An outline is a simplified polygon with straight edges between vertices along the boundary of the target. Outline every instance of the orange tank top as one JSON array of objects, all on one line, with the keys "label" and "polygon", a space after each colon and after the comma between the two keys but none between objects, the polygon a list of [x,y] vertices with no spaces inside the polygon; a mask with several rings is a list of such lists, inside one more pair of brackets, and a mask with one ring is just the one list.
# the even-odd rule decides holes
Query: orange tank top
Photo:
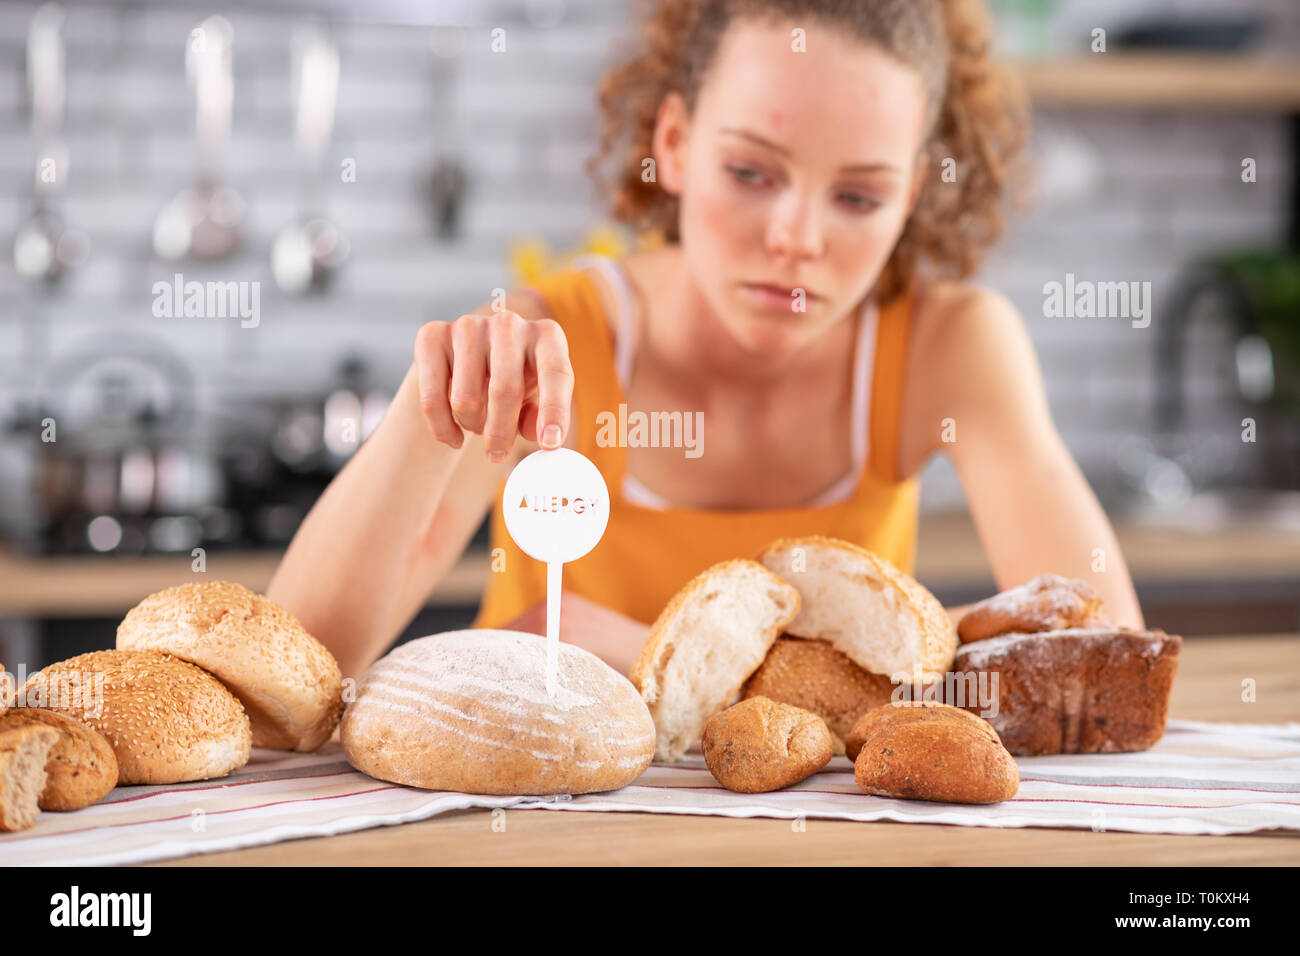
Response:
[{"label": "orange tank top", "polygon": [[[605,316],[599,287],[585,269],[568,267],[531,284],[548,306],[548,314],[565,330],[574,376],[574,447],[597,465],[610,490],[610,518],[603,538],[588,555],[564,566],[563,588],[645,624],[652,623],[671,597],[695,575],[720,560],[755,556],[771,541],[779,537],[818,534],[849,540],[877,553],[908,574],[913,573],[919,501],[919,479],[894,480],[905,359],[912,314],[912,295],[901,296],[878,311],[871,372],[865,464],[847,496],[831,504],[756,510],[731,510],[648,506],[625,496],[626,449],[597,440],[599,412],[613,412],[627,401],[617,372],[615,340]],[[490,522],[490,543],[496,560],[473,627],[502,627],[546,597],[546,566],[522,553],[507,534],[500,505],[503,486],[498,488]]]}]

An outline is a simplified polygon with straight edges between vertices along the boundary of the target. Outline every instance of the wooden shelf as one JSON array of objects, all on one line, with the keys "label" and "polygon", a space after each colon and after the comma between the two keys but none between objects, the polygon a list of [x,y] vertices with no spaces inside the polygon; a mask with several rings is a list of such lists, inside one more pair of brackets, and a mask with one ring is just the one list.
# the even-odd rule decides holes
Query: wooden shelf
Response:
[{"label": "wooden shelf", "polygon": [[1141,54],[1119,52],[1017,62],[1017,67],[1032,100],[1041,105],[1123,108],[1180,108],[1300,112],[1300,65],[1289,61],[1230,54]]}]

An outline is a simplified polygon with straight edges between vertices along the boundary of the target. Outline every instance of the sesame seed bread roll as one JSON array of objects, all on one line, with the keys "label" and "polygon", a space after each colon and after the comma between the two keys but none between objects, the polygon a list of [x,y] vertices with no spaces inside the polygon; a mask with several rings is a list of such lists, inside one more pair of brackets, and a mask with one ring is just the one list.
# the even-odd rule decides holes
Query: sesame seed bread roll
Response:
[{"label": "sesame seed bread roll", "polygon": [[849,542],[817,535],[775,540],[758,558],[769,569],[798,589],[802,600],[798,615],[786,629],[793,636],[826,640],[867,672],[910,681],[919,673],[925,685],[939,679],[950,669],[958,643],[954,625],[939,601],[918,582],[876,554]]},{"label": "sesame seed bread roll", "polygon": [[343,708],[341,672],[333,655],[303,628],[291,613],[263,596],[232,582],[216,581],[181,585],[150,595],[129,612],[118,627],[116,645],[121,650],[160,650],[196,665],[215,675],[240,699],[251,723],[254,746],[311,752],[328,740],[338,723]]},{"label": "sesame seed bread roll", "polygon": [[39,806],[42,810],[65,811],[75,810],[92,804],[103,798],[116,786],[118,779],[118,766],[112,747],[104,736],[87,724],[51,710],[33,707],[18,707],[0,715],[0,731],[33,725],[47,726],[59,733],[59,739],[49,754],[46,766],[47,780],[39,799]]},{"label": "sesame seed bread roll", "polygon": [[41,725],[29,725],[0,731],[0,831],[15,831],[31,827],[39,813],[39,797],[46,784],[46,765],[50,751],[58,742],[59,734],[51,728]]},{"label": "sesame seed bread roll", "polygon": [[[250,756],[251,734],[248,718],[238,700],[212,674],[173,656],[154,651],[103,650],[82,655],[48,666],[30,678],[23,687],[26,700],[86,723],[107,738],[118,762],[118,784],[162,784],[221,777],[244,765]],[[64,689],[76,682],[82,690],[76,699],[67,699]]]},{"label": "sesame seed bread roll", "polygon": [[545,637],[511,630],[471,629],[432,635],[403,644],[375,663],[362,681],[355,700],[348,705],[339,728],[344,752],[351,766],[377,779],[420,788],[484,794],[574,794],[615,790],[635,780],[652,761],[656,730],[646,707],[627,678],[592,653],[568,643],[559,643],[555,697],[547,695]]},{"label": "sesame seed bread roll", "polygon": [[658,617],[629,675],[653,715],[658,737],[655,760],[675,762],[700,739],[709,717],[736,700],[745,681],[762,663],[769,650],[799,609],[799,592],[753,560],[735,559],[718,563],[693,578],[671,600]]}]

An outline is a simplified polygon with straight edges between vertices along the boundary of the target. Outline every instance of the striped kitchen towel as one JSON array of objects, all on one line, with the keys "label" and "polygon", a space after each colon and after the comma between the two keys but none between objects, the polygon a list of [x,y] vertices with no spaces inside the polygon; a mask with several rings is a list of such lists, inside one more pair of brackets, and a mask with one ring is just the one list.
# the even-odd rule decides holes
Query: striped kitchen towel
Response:
[{"label": "striped kitchen towel", "polygon": [[570,797],[499,797],[419,790],[372,779],[349,768],[336,741],[309,755],[257,750],[246,768],[221,780],[172,785],[119,787],[94,806],[71,813],[42,813],[33,829],[0,836],[0,865],[94,865],[145,862],[422,820],[453,809],[488,808],[619,811],[740,817],[814,818],[999,827],[1051,827],[1151,833],[1224,835],[1273,829],[1300,830],[1300,724],[1256,725],[1169,721],[1165,737],[1151,750],[1137,753],[1017,758],[1022,782],[1016,798],[996,805],[977,806],[907,801],[866,795],[857,788],[849,760],[837,756],[824,770],[786,790],[760,794],[736,794],[718,786],[697,753],[676,764],[653,764],[635,783],[616,791]]}]

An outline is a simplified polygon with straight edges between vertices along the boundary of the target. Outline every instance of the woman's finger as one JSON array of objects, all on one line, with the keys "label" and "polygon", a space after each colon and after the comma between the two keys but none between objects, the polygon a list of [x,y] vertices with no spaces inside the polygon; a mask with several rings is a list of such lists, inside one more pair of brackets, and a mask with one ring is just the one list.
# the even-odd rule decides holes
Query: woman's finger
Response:
[{"label": "woman's finger", "polygon": [[419,399],[422,412],[436,440],[455,448],[460,448],[465,437],[451,415],[448,397],[451,358],[450,349],[450,324],[444,321],[429,322],[417,332],[414,357],[417,370]]},{"label": "woman's finger", "polygon": [[485,449],[491,461],[502,461],[512,447],[516,436],[521,406],[526,397],[524,389],[526,346],[526,320],[512,312],[503,311],[494,314],[489,321],[489,375],[487,389],[488,403],[484,429]]},{"label": "woman's finger", "polygon": [[488,372],[488,317],[476,315],[464,315],[456,320],[451,333],[452,357],[449,403],[452,416],[459,426],[468,432],[481,433],[484,427],[486,412],[486,392]]},{"label": "woman's finger", "polygon": [[535,440],[545,448],[556,448],[562,446],[569,426],[574,380],[574,375],[570,361],[566,338],[560,325],[551,319],[539,319],[531,323],[534,328],[531,359],[536,372],[537,390],[537,414]]}]

